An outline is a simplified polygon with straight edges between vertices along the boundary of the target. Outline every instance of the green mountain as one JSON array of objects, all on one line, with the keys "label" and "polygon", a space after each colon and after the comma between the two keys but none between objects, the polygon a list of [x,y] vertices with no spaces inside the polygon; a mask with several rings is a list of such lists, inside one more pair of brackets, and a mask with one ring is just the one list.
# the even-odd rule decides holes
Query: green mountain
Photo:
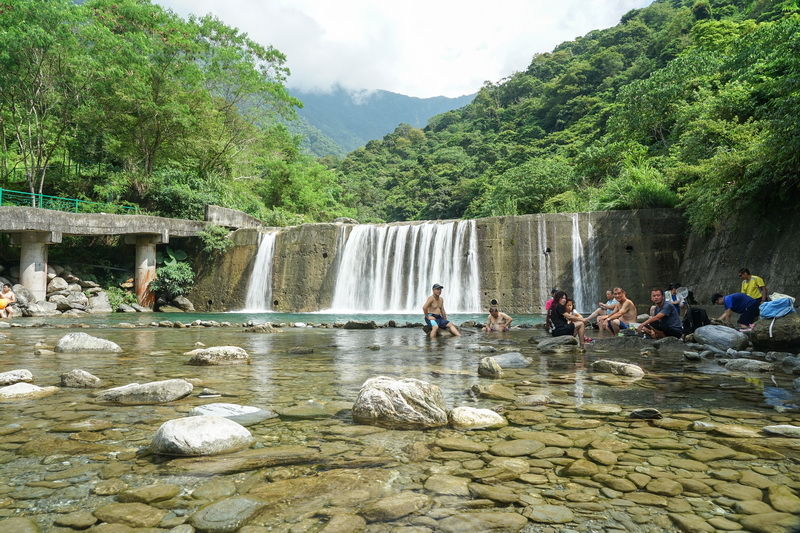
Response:
[{"label": "green mountain", "polygon": [[648,7],[630,11],[612,28],[590,32],[547,53],[535,54],[529,66],[497,83],[487,83],[469,105],[433,117],[423,129],[403,124],[392,133],[353,152],[338,165],[344,197],[362,220],[396,221],[658,207],[682,207],[694,228],[708,230],[727,220],[741,220],[744,225],[764,211],[800,201],[800,47],[800,11],[797,0],[657,0]]},{"label": "green mountain", "polygon": [[325,93],[291,91],[291,95],[303,102],[304,107],[298,111],[299,121],[289,126],[291,132],[304,135],[303,148],[309,153],[320,157],[328,155],[343,156],[372,140],[381,138],[402,123],[417,127],[424,127],[432,116],[462,107],[472,100],[476,94],[452,98],[443,97],[421,98],[407,96],[387,91],[353,92],[337,87],[333,91]]}]

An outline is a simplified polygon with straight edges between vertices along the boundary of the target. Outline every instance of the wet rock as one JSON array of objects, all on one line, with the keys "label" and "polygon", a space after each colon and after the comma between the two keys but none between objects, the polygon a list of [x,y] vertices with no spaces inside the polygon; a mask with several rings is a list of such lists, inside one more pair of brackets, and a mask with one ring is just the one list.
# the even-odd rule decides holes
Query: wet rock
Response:
[{"label": "wet rock", "polygon": [[599,469],[598,465],[590,461],[583,459],[577,459],[562,469],[562,475],[570,477],[590,477],[599,473]]},{"label": "wet rock", "polygon": [[191,417],[170,420],[161,425],[152,440],[151,448],[154,453],[166,455],[189,456],[200,456],[221,454],[239,450],[249,447],[253,440],[249,431],[242,426],[225,418],[211,415],[200,415]]},{"label": "wet rock", "polygon": [[249,406],[244,406],[227,403],[214,403],[196,407],[190,410],[188,416],[214,415],[224,417],[246,427],[257,424],[266,420],[278,417],[278,413],[271,410],[264,410],[257,407]]},{"label": "wet rock", "polygon": [[119,345],[111,341],[104,339],[92,336],[86,333],[78,332],[76,333],[70,333],[61,338],[57,343],[54,349],[55,352],[70,353],[82,353],[86,352],[95,353],[117,353],[122,351]]},{"label": "wet rock", "polygon": [[504,400],[513,401],[517,399],[517,395],[515,394],[514,390],[506,386],[499,384],[492,384],[486,385],[474,384],[471,389],[475,394],[481,397],[498,400]]},{"label": "wet rock", "polygon": [[416,429],[440,427],[447,424],[447,414],[443,395],[440,388],[427,382],[410,378],[400,380],[384,376],[367,379],[362,387],[352,409],[354,420],[358,423],[374,425],[381,427],[401,429]]},{"label": "wet rock", "polygon": [[631,412],[629,416],[630,418],[639,419],[644,419],[653,420],[662,419],[663,415],[655,408],[640,408],[642,409],[637,409]]},{"label": "wet rock", "polygon": [[321,461],[321,455],[319,450],[302,446],[273,446],[268,448],[250,449],[231,455],[194,457],[190,458],[176,458],[162,466],[162,470],[167,474],[213,475],[221,475],[242,472],[246,472],[279,465],[316,463]]},{"label": "wet rock", "polygon": [[715,325],[705,325],[695,330],[694,335],[695,340],[704,344],[712,346],[724,351],[724,350],[733,349],[738,351],[743,350],[749,345],[749,338],[747,335],[727,326]]},{"label": "wet rock", "polygon": [[568,335],[563,336],[553,337],[533,337],[528,341],[537,344],[537,349],[543,353],[563,353],[582,352],[583,348],[580,347],[576,338]]},{"label": "wet rock", "polygon": [[117,499],[122,503],[145,503],[147,504],[161,501],[168,500],[178,495],[181,491],[181,487],[177,485],[167,484],[156,484],[152,485],[138,487],[120,492]]},{"label": "wet rock", "polygon": [[191,524],[200,531],[206,531],[218,533],[232,533],[240,529],[252,520],[267,504],[256,499],[244,496],[236,496],[217,501],[203,508],[191,516]]},{"label": "wet rock", "polygon": [[490,449],[490,453],[495,456],[506,457],[515,457],[532,455],[542,450],[546,445],[538,441],[529,439],[513,439],[515,440],[506,441],[493,445]]},{"label": "wet rock", "polygon": [[199,348],[183,354],[190,357],[188,364],[196,366],[227,365],[234,364],[249,363],[250,359],[249,354],[242,348],[234,346],[215,346],[217,347]]},{"label": "wet rock", "polygon": [[737,519],[745,530],[756,533],[783,533],[789,531],[795,531],[800,525],[800,517],[789,513],[784,513],[774,512],[772,513],[757,514],[738,517]]},{"label": "wet rock", "polygon": [[685,533],[715,533],[715,528],[708,523],[702,518],[693,514],[687,514],[671,513],[668,515],[678,528]]},{"label": "wet rock", "polygon": [[469,478],[444,474],[433,474],[424,483],[424,489],[435,494],[458,496],[469,496]]},{"label": "wet rock", "polygon": [[735,359],[725,363],[725,368],[730,371],[747,372],[772,372],[775,364],[751,359]]},{"label": "wet rock", "polygon": [[130,405],[163,403],[180,399],[189,395],[193,389],[192,384],[182,379],[172,379],[142,384],[134,383],[106,390],[98,394],[95,400],[99,403],[117,403]]},{"label": "wet rock", "polygon": [[480,360],[478,367],[478,373],[480,376],[493,377],[497,378],[502,376],[503,374],[501,366],[499,365],[493,357],[485,357]]},{"label": "wet rock", "polygon": [[593,363],[592,366],[593,371],[598,372],[609,373],[630,378],[642,378],[644,374],[643,370],[637,365],[609,360],[598,360]]},{"label": "wet rock", "polygon": [[525,357],[519,352],[507,352],[493,356],[493,359],[499,364],[501,368],[525,368],[531,364],[531,360]]},{"label": "wet rock", "polygon": [[418,512],[430,506],[431,502],[431,498],[424,494],[406,491],[376,501],[366,506],[360,513],[368,522],[386,522],[399,519],[410,514]]},{"label": "wet rock", "polygon": [[0,373],[0,386],[12,385],[13,384],[23,382],[31,383],[33,380],[33,375],[28,369],[18,369]]},{"label": "wet rock", "polygon": [[768,498],[771,505],[774,509],[778,511],[796,514],[800,514],[800,499],[789,487],[782,485],[771,485],[768,489]]},{"label": "wet rock", "polygon": [[360,516],[352,514],[337,514],[332,516],[328,522],[318,533],[358,533],[364,531],[366,528],[366,520]]},{"label": "wet rock", "polygon": [[478,429],[494,429],[506,426],[508,423],[501,415],[489,409],[481,409],[463,406],[455,408],[449,412],[448,419],[451,426],[455,429],[463,430]]},{"label": "wet rock", "polygon": [[378,329],[378,324],[374,321],[351,321],[347,321],[343,327],[343,329],[354,329],[358,330],[373,329]]},{"label": "wet rock", "polygon": [[579,407],[579,411],[591,414],[596,414],[615,415],[620,413],[622,409],[619,405],[613,404],[600,404],[588,403],[590,404],[585,404]]},{"label": "wet rock", "polygon": [[[41,530],[37,523],[32,519],[20,517],[16,517],[12,518],[7,518],[0,520],[0,530],[15,533],[41,533]],[[16,294],[16,285],[14,291]]]},{"label": "wet rock", "polygon": [[472,344],[467,347],[467,351],[472,352],[488,353],[492,353],[496,352],[496,348],[492,346],[484,346],[476,344]]},{"label": "wet rock", "polygon": [[791,438],[800,438],[800,426],[787,425],[785,424],[783,425],[774,425],[766,426],[762,427],[762,431],[769,434],[778,435]]},{"label": "wet rock", "polygon": [[680,495],[683,491],[683,486],[678,481],[667,478],[659,478],[648,483],[644,490],[656,494],[670,497]]},{"label": "wet rock", "polygon": [[50,456],[58,454],[71,455],[88,455],[96,453],[100,454],[112,452],[118,450],[112,446],[96,443],[78,441],[55,437],[40,437],[25,443],[17,449],[17,454],[23,456]]},{"label": "wet rock", "polygon": [[491,512],[484,511],[480,512],[460,513],[444,518],[438,522],[438,531],[445,533],[486,532],[500,531],[512,533],[520,531],[528,524],[528,520],[520,514],[512,511],[503,511]]},{"label": "wet rock", "polygon": [[800,316],[796,313],[791,313],[788,315],[775,319],[763,319],[756,321],[751,333],[751,338],[754,346],[757,350],[770,351],[768,350],[785,351],[796,353],[800,352]]},{"label": "wet rock", "polygon": [[478,483],[470,483],[468,487],[471,494],[474,498],[491,500],[503,504],[515,504],[520,500],[520,496],[512,489],[501,485],[489,485]]},{"label": "wet rock", "polygon": [[548,395],[544,394],[530,394],[523,396],[516,398],[516,404],[520,406],[545,405],[551,403],[552,399]]},{"label": "wet rock", "polygon": [[0,399],[29,399],[46,397],[58,392],[59,388],[57,387],[39,387],[35,385],[22,382],[0,388]]},{"label": "wet rock", "polygon": [[74,422],[65,422],[54,426],[49,430],[52,432],[62,432],[66,433],[81,432],[90,432],[103,431],[113,426],[112,421],[90,418]]},{"label": "wet rock", "polygon": [[60,383],[62,387],[75,388],[97,388],[102,386],[102,380],[88,372],[80,369],[74,369],[66,373],[65,373],[60,376]]},{"label": "wet rock", "polygon": [[244,332],[251,333],[279,333],[283,331],[277,328],[273,324],[269,323],[265,323],[252,326],[245,329],[244,328]]},{"label": "wet rock", "polygon": [[162,519],[167,515],[167,511],[159,509],[145,504],[137,503],[113,503],[96,508],[93,513],[95,517],[105,522],[113,524],[120,524],[135,528],[153,528],[159,525]]},{"label": "wet rock", "polygon": [[[54,519],[54,525],[79,530],[83,530],[89,528],[97,522],[97,518],[89,511],[78,511],[58,516]],[[0,530],[2,527],[2,523],[0,523]]]},{"label": "wet rock", "polygon": [[506,418],[510,423],[524,426],[528,425],[537,424],[543,422],[547,419],[547,416],[543,413],[535,411],[520,409],[512,410],[505,413]]},{"label": "wet rock", "polygon": [[563,524],[574,520],[574,514],[568,507],[555,505],[543,504],[525,508],[523,512],[523,516],[534,522],[550,524]]},{"label": "wet rock", "polygon": [[316,419],[331,418],[343,410],[352,408],[351,404],[342,404],[335,402],[325,403],[314,400],[308,400],[308,401],[284,408],[280,408],[276,410],[279,415],[286,418],[301,419]]}]

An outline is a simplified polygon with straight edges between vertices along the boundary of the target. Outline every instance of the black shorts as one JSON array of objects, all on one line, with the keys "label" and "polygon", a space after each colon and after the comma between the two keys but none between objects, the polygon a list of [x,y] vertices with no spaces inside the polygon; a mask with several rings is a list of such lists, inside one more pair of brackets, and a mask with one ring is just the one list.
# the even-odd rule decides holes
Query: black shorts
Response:
[{"label": "black shorts", "polygon": [[574,323],[570,323],[564,326],[557,328],[552,331],[552,336],[556,337],[557,336],[562,336],[567,335],[572,336],[574,335],[575,325]]},{"label": "black shorts", "polygon": [[649,325],[655,330],[658,330],[665,334],[665,336],[669,336],[677,338],[681,338],[683,335],[683,331],[681,327],[681,329],[677,329],[664,326],[661,325],[660,322],[654,322]]}]

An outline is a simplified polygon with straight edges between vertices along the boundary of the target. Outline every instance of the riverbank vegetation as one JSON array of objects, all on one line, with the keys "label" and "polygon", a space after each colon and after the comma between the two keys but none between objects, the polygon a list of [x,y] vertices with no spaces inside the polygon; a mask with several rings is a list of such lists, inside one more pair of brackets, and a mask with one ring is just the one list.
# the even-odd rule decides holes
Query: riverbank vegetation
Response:
[{"label": "riverbank vegetation", "polygon": [[797,0],[661,0],[625,15],[616,27],[595,31],[534,56],[526,69],[497,82],[487,82],[470,105],[433,117],[424,129],[405,125],[342,158],[314,159],[301,153],[300,142],[283,125],[301,104],[287,93],[285,58],[277,49],[255,41],[211,16],[184,19],[145,0],[95,0],[78,5],[66,0],[5,0],[0,11],[0,151],[0,186],[138,206],[150,214],[201,219],[206,202],[239,209],[275,225],[322,221],[345,215],[367,222],[511,215],[545,212],[681,207],[695,230],[709,230],[722,220],[796,204],[800,193],[800,11]]}]

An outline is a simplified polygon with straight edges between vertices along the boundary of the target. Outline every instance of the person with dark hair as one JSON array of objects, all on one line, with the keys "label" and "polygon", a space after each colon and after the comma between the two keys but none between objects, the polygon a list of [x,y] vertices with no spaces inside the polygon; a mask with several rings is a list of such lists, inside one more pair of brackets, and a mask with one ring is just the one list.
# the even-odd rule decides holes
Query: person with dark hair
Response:
[{"label": "person with dark hair", "polygon": [[552,305],[548,311],[546,324],[552,336],[562,336],[567,335],[576,337],[582,349],[585,345],[585,325],[588,320],[581,318],[579,319],[569,314],[566,309],[567,299],[567,294],[563,291],[557,291],[554,296]]},{"label": "person with dark hair", "polygon": [[423,306],[424,317],[427,325],[431,327],[430,334],[430,339],[435,339],[440,328],[447,328],[453,336],[460,336],[459,331],[453,323],[447,320],[447,316],[444,307],[443,299],[441,296],[443,286],[437,283],[432,286],[432,295],[428,297]]},{"label": "person with dark hair", "polygon": [[546,301],[545,308],[545,309],[547,313],[550,309],[554,301],[554,297],[555,295],[558,291],[558,289],[554,288],[550,291],[551,296],[549,300]]},{"label": "person with dark hair", "polygon": [[768,294],[766,285],[761,277],[752,275],[747,268],[740,268],[738,275],[742,281],[741,286],[741,293],[745,294],[755,300],[759,300],[762,303],[768,301]]},{"label": "person with dark hair", "polygon": [[11,306],[18,301],[11,288],[10,284],[4,283],[0,292],[0,318],[12,318],[14,314],[14,308]]},{"label": "person with dark hair", "polygon": [[678,338],[683,337],[683,330],[678,307],[672,303],[665,300],[665,296],[663,290],[659,288],[653,288],[651,291],[651,300],[654,305],[653,315],[639,325],[636,329],[637,334],[644,334],[652,338],[657,339],[663,338],[667,336]]},{"label": "person with dark hair", "polygon": [[487,332],[500,331],[508,331],[513,318],[502,312],[501,313],[497,307],[491,307],[489,310],[489,316],[487,317],[487,321],[483,331]]},{"label": "person with dark hair", "polygon": [[731,312],[739,313],[740,315],[737,321],[740,325],[747,327],[752,327],[754,321],[759,315],[759,306],[761,302],[741,292],[731,294],[724,296],[716,292],[711,298],[711,303],[717,305],[724,305],[725,309],[724,313],[718,319],[724,322],[730,322]]},{"label": "person with dark hair", "polygon": [[686,303],[684,300],[684,298],[677,294],[677,290],[680,286],[680,284],[674,282],[669,284],[666,292],[664,292],[665,300],[666,301],[673,304],[680,310],[684,307]]},{"label": "person with dark hair", "polygon": [[605,316],[601,316],[597,319],[601,330],[605,327],[615,335],[622,330],[627,329],[632,326],[636,326],[637,311],[634,302],[627,298],[626,291],[620,287],[615,287],[612,294],[617,301],[614,312]]}]

